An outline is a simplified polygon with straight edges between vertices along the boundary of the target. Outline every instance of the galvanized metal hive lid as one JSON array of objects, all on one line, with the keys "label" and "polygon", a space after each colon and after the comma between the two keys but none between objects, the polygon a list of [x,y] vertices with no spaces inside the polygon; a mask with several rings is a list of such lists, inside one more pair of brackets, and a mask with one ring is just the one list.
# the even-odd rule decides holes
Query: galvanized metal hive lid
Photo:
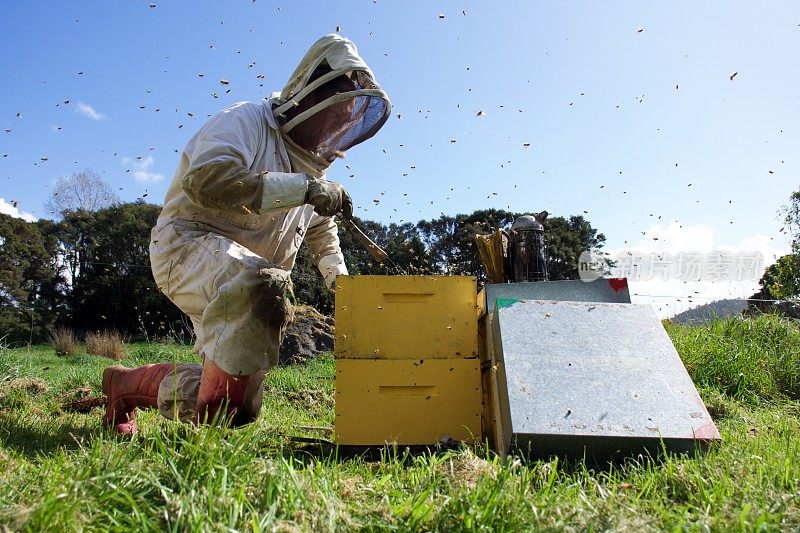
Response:
[{"label": "galvanized metal hive lid", "polygon": [[507,300],[499,299],[496,307],[498,331],[505,365],[512,432],[518,445],[546,451],[552,448],[625,448],[626,441],[640,443],[664,441],[669,449],[688,449],[695,441],[719,439],[719,434],[665,330],[650,307],[631,304]]}]

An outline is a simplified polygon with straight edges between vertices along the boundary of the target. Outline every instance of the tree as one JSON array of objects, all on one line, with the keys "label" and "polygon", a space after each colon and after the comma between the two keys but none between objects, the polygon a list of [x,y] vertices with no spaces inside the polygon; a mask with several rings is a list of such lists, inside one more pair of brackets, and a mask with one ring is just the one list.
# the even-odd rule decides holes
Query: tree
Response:
[{"label": "tree", "polygon": [[783,220],[786,228],[792,238],[792,250],[794,254],[800,254],[800,190],[793,192],[790,196],[790,203],[783,207],[782,210],[784,216]]},{"label": "tree", "polygon": [[414,224],[408,223],[398,225],[393,223],[387,227],[380,223],[372,221],[354,218],[355,223],[369,237],[386,252],[389,258],[385,263],[380,263],[373,259],[367,250],[347,228],[341,225],[339,229],[339,237],[342,250],[349,271],[353,274],[412,274],[416,275],[437,272],[430,263],[429,256]]},{"label": "tree", "polygon": [[161,207],[141,201],[130,203],[122,203],[90,213],[85,211],[67,212],[63,223],[63,234],[73,240],[64,243],[68,261],[79,267],[72,270],[71,305],[73,327],[83,332],[112,328],[132,335],[163,336],[171,331],[182,330],[185,322],[182,314],[158,289],[152,276],[149,257],[150,232],[158,217]]},{"label": "tree", "polygon": [[[783,215],[784,227],[792,238],[791,248],[793,252],[783,256],[767,268],[760,280],[761,289],[751,297],[750,307],[765,312],[775,313],[800,319],[800,304],[788,300],[800,300],[800,189],[790,194],[790,203],[780,209]],[[782,300],[782,302],[772,302],[768,300]]]},{"label": "tree", "polygon": [[0,339],[4,343],[11,344],[41,341],[45,338],[48,326],[53,325],[60,308],[60,297],[58,269],[52,263],[54,241],[51,237],[45,238],[41,230],[50,233],[46,223],[32,223],[0,213]]},{"label": "tree", "polygon": [[70,292],[78,292],[89,262],[91,238],[94,220],[94,213],[81,209],[75,211],[67,210],[62,212],[62,220],[57,227],[61,258],[65,268],[65,274]]},{"label": "tree", "polygon": [[761,280],[761,284],[774,299],[787,300],[800,299],[800,190],[791,193],[789,204],[782,207],[784,226],[792,238],[792,253],[781,257],[767,269]]},{"label": "tree", "polygon": [[66,211],[85,211],[92,212],[119,202],[119,199],[108,184],[97,174],[90,170],[85,170],[66,177],[59,177],[56,182],[51,193],[44,206],[46,211],[51,214],[57,216]]},{"label": "tree", "polygon": [[469,215],[459,214],[454,216],[442,215],[437,219],[418,222],[417,228],[430,256],[430,261],[437,272],[457,275],[474,275],[483,281],[485,276],[475,242],[475,234],[488,234],[498,229],[508,229],[513,221],[518,215],[504,210],[489,209],[478,210]]},{"label": "tree", "polygon": [[66,277],[65,273],[66,269],[63,259],[63,247],[59,238],[61,231],[58,223],[45,219],[40,219],[34,223],[41,236],[46,255],[43,259],[42,267],[46,269],[48,276],[39,287],[39,296],[44,327],[49,328],[69,318],[69,309],[66,297],[67,291]]},{"label": "tree", "polygon": [[772,299],[786,300],[795,299],[800,299],[800,255],[796,254],[788,254],[781,257],[773,264],[768,267],[762,277],[760,282],[768,291]]},{"label": "tree", "polygon": [[[476,211],[469,215],[460,214],[455,216],[442,215],[437,219],[419,222],[417,226],[423,241],[426,245],[433,265],[440,272],[452,274],[473,275],[483,282],[486,278],[474,240],[476,234],[488,234],[498,229],[509,229],[513,222],[520,214],[501,210],[490,209]],[[547,218],[543,223],[548,250],[548,268],[551,280],[572,279],[578,278],[578,258],[583,251],[598,251],[605,244],[605,235],[597,232],[583,216],[572,216],[568,219],[557,217]]]},{"label": "tree", "polygon": [[605,243],[606,238],[602,233],[598,233],[583,216],[570,216],[568,220],[562,217],[547,218],[544,222],[545,234],[548,250],[548,271],[551,280],[575,279],[579,278],[578,265],[578,259],[584,251],[599,251]]},{"label": "tree", "polygon": [[747,312],[753,312],[770,313],[793,318],[800,318],[800,305],[788,300],[800,298],[800,278],[797,273],[800,272],[800,257],[796,254],[789,254],[781,257],[766,269],[760,281],[761,289],[751,296]]},{"label": "tree", "polygon": [[[59,222],[44,220],[30,223],[4,215],[0,220],[0,336],[7,342],[43,341],[48,326],[65,322],[80,332],[114,328],[130,336],[163,336],[171,331],[186,332],[188,325],[186,318],[157,288],[151,274],[149,258],[149,237],[160,210],[159,206],[138,201],[133,203],[121,203],[91,211],[87,209],[65,209]],[[339,235],[343,254],[351,274],[453,274],[474,275],[483,281],[484,275],[474,240],[475,235],[509,227],[517,215],[507,211],[488,209],[411,224],[384,224],[367,220],[356,220],[356,224],[389,254],[391,261],[377,263],[349,231],[340,226]],[[551,259],[557,267],[555,279],[577,272],[577,258],[581,251],[602,246],[604,239],[583,217],[557,218],[547,220],[546,230],[551,243]],[[333,296],[327,289],[307,248],[300,247],[292,277],[296,299],[328,313],[333,310]]]},{"label": "tree", "polygon": [[391,261],[388,266],[395,274],[404,273],[410,275],[422,275],[436,273],[437,271],[434,266],[429,253],[420,237],[415,225],[411,223],[398,224],[392,223],[386,230],[386,239],[383,245],[385,251]]}]

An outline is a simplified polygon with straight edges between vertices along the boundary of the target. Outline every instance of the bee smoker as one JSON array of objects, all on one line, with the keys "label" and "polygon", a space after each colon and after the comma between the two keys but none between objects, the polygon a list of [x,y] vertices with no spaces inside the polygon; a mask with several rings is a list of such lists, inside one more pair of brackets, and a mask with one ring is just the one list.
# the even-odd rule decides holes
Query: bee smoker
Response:
[{"label": "bee smoker", "polygon": [[547,267],[547,247],[542,223],[549,214],[545,211],[535,215],[523,215],[516,219],[507,233],[508,238],[505,262],[506,277],[509,282],[529,282],[548,281],[549,277]]}]

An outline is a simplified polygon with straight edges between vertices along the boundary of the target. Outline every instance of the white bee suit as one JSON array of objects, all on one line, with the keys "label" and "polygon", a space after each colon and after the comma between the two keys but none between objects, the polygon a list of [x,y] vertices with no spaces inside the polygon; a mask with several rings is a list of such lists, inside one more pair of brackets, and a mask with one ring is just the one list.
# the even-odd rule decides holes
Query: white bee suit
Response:
[{"label": "white bee suit", "polygon": [[[332,218],[317,216],[312,206],[303,204],[308,178],[305,173],[292,173],[288,155],[268,102],[235,104],[212,118],[187,144],[151,238],[150,253],[154,277],[159,287],[193,321],[199,353],[230,373],[248,375],[267,370],[277,363],[281,331],[289,319],[290,308],[282,297],[300,245],[305,241],[330,287],[336,275],[348,273],[340,251],[336,225]],[[193,415],[201,365],[179,365],[177,374],[163,380],[159,392],[159,408],[165,415],[173,413],[173,398],[179,398],[178,411],[188,417]]]},{"label": "white bee suit", "polygon": [[[373,135],[389,115],[390,105],[350,40],[331,34],[316,42],[303,59],[284,90],[261,103],[241,102],[214,115],[188,142],[166,196],[165,203],[151,236],[150,253],[153,275],[160,289],[191,318],[197,338],[196,351],[228,374],[246,376],[262,374],[277,363],[281,334],[291,318],[291,307],[284,295],[300,244],[305,241],[329,288],[333,286],[336,275],[347,273],[333,218],[317,215],[312,205],[304,204],[310,179],[322,179],[331,159],[329,151],[345,149]],[[313,70],[322,64],[333,73],[354,80],[351,105],[352,117],[314,154],[296,145],[287,133],[286,126],[296,127],[297,119],[284,124],[278,120],[282,113],[321,84],[310,77]],[[177,370],[160,382],[157,405],[164,416],[190,419],[194,413],[202,365],[178,365]],[[253,413],[259,412],[261,393],[254,395]],[[329,106],[341,101],[344,94],[336,94]]]}]

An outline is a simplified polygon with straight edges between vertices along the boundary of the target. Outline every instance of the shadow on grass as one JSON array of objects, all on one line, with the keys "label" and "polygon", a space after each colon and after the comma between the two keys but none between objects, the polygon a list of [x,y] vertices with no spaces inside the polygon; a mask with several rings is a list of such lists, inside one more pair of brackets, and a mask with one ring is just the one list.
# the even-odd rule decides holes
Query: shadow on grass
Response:
[{"label": "shadow on grass", "polygon": [[73,420],[59,420],[55,417],[45,421],[38,417],[36,421],[19,417],[0,415],[0,447],[15,451],[25,455],[30,459],[43,455],[50,455],[64,449],[76,449],[90,441],[102,431],[97,427],[87,425]]},{"label": "shadow on grass", "polygon": [[294,437],[290,446],[282,447],[281,454],[285,457],[303,463],[310,460],[321,461],[345,462],[356,459],[371,462],[376,462],[388,459],[403,464],[410,462],[416,457],[423,455],[432,455],[443,454],[462,449],[462,444],[455,442],[436,445],[404,445],[388,444],[381,446],[363,446],[339,445],[324,439]]},{"label": "shadow on grass", "polygon": [[[338,445],[325,439],[303,438],[293,438],[291,445],[280,450],[280,454],[304,465],[309,461],[342,462],[357,460],[372,462],[380,462],[388,460],[404,465],[410,465],[418,456],[433,456],[442,455],[469,447],[476,456],[488,460],[498,456],[486,446],[470,446],[455,442],[430,446],[426,445],[410,446],[399,445],[363,446]],[[618,453],[590,456],[580,456],[573,454],[527,454],[517,450],[501,461],[507,463],[520,462],[529,466],[557,461],[560,471],[568,475],[576,475],[588,472],[603,472],[610,468],[623,469],[629,466],[659,465],[675,458],[690,458],[704,455],[720,445],[716,443],[711,446],[682,451],[650,450],[627,450],[627,453]]]}]

